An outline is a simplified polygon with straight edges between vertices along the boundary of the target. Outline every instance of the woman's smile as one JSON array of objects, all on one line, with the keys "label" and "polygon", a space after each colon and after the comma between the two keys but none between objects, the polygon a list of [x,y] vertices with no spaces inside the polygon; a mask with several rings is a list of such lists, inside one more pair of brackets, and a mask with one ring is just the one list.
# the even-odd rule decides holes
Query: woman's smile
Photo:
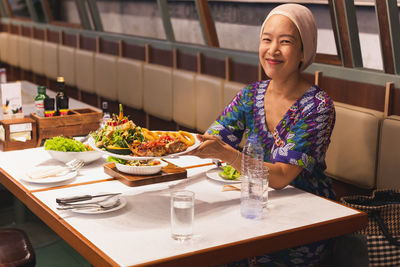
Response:
[{"label": "woman's smile", "polygon": [[284,61],[275,59],[267,58],[266,60],[269,65],[277,65],[283,63],[283,62]]}]

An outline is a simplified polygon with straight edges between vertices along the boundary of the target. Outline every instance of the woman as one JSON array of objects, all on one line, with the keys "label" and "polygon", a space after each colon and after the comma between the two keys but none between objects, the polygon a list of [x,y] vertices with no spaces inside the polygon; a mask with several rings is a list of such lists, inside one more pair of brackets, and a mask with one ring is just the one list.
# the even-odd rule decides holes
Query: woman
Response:
[{"label": "woman", "polygon": [[[317,28],[312,13],[306,7],[296,4],[283,4],[272,10],[265,20],[261,28],[259,51],[259,59],[264,71],[270,79],[253,83],[244,88],[225,109],[217,120],[211,125],[206,134],[198,137],[204,143],[190,154],[203,158],[219,158],[239,170],[241,169],[241,152],[236,149],[243,136],[247,137],[251,134],[255,134],[263,145],[264,151],[264,163],[269,169],[269,186],[276,189],[282,189],[290,184],[309,192],[333,199],[335,196],[331,188],[330,180],[324,175],[325,166],[325,155],[329,142],[335,119],[335,113],[333,102],[325,92],[316,86],[309,83],[302,77],[301,72],[313,62],[316,52]],[[245,266],[255,262],[263,266],[309,266],[321,260],[321,255],[327,248],[327,241],[320,242],[246,260],[231,265],[236,266]]]}]

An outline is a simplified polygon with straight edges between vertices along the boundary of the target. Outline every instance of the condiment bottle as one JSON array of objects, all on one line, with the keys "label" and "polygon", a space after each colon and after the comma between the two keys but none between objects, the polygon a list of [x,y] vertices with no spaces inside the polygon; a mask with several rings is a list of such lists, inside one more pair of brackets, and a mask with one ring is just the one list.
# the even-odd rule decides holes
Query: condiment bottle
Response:
[{"label": "condiment bottle", "polygon": [[0,68],[0,83],[7,83],[7,78],[6,69],[4,68]]},{"label": "condiment bottle", "polygon": [[65,88],[64,77],[60,77],[62,76],[58,77],[57,78],[57,88],[56,103],[56,107],[57,115],[64,116],[64,115],[68,115],[69,110],[68,97],[65,93]]},{"label": "condiment bottle", "polygon": [[39,117],[43,117],[45,116],[44,99],[49,98],[47,94],[46,96],[46,86],[38,86],[37,88],[38,92],[34,99],[35,105],[35,112]]},{"label": "condiment bottle", "polygon": [[111,117],[111,116],[108,110],[108,103],[107,101],[103,101],[102,103],[102,107],[103,117],[101,123],[101,127],[104,127],[107,123],[107,122]]},{"label": "condiment bottle", "polygon": [[44,111],[45,117],[51,117],[55,116],[55,99],[53,98],[48,98],[44,99]]}]

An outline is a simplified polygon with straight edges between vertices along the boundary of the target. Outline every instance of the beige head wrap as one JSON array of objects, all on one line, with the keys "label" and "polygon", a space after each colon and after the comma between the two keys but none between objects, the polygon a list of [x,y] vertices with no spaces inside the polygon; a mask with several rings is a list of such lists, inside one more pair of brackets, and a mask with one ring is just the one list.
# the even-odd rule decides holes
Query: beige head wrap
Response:
[{"label": "beige head wrap", "polygon": [[296,26],[300,34],[303,46],[304,59],[300,69],[301,71],[307,68],[314,60],[316,55],[317,41],[317,27],[313,16],[310,10],[304,6],[297,4],[284,4],[278,6],[271,11],[263,23],[261,28],[260,37],[261,38],[263,31],[265,25],[268,19],[273,15],[283,15],[289,18]]}]

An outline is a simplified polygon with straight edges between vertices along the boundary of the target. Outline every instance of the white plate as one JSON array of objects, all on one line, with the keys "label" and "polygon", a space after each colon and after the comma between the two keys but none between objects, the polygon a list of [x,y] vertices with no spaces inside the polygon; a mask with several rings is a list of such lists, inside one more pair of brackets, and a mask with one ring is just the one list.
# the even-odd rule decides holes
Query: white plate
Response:
[{"label": "white plate", "polygon": [[[109,209],[93,208],[88,208],[82,209],[84,208],[71,209],[70,211],[77,213],[84,214],[100,214],[112,212],[117,210],[121,209],[126,206],[127,202],[127,200],[123,197],[119,196],[115,196],[119,198],[120,204],[117,206]],[[78,202],[81,203],[83,202]]]},{"label": "white plate", "polygon": [[107,155],[127,160],[142,160],[151,159],[164,158],[173,157],[184,154],[188,152],[193,150],[199,146],[200,146],[201,142],[198,140],[196,136],[198,134],[190,133],[194,136],[195,140],[195,144],[189,147],[184,151],[172,154],[165,155],[158,157],[142,157],[138,156],[122,155],[113,153],[100,149],[95,146],[95,141],[93,137],[91,136],[88,140],[88,144],[95,150]]},{"label": "white plate", "polygon": [[27,174],[21,178],[23,181],[31,183],[42,184],[48,184],[57,183],[69,180],[77,176],[78,172],[77,171],[73,171],[63,175],[59,176],[55,176],[43,178],[34,179],[30,178]]},{"label": "white plate", "polygon": [[240,177],[236,180],[230,180],[222,178],[218,173],[224,171],[220,168],[215,168],[208,170],[206,173],[207,177],[211,179],[216,181],[230,184],[235,183],[241,183]]}]

